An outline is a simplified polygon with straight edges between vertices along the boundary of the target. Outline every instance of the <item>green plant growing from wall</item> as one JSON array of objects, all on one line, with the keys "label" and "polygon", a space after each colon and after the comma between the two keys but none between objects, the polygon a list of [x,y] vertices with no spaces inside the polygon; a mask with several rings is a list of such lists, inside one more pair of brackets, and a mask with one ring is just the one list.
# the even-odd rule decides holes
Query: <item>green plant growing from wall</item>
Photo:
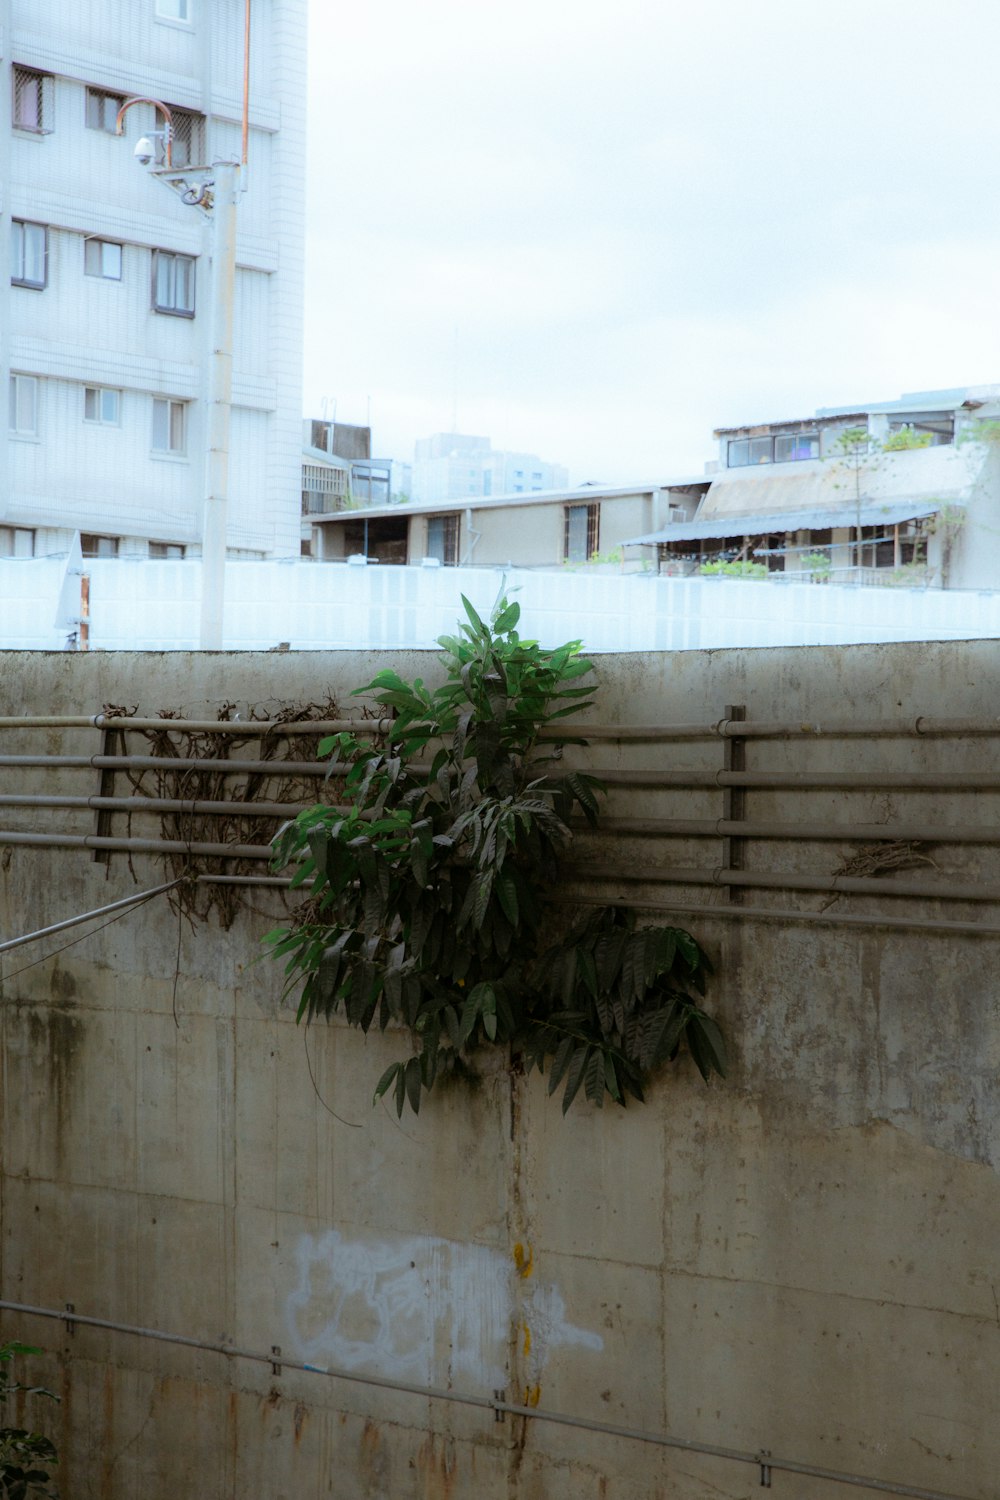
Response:
[{"label": "green plant growing from wall", "polygon": [[769,570],[766,564],[738,559],[730,561],[723,560],[701,563],[698,570],[701,577],[735,577],[754,580],[762,580],[768,577]]},{"label": "green plant growing from wall", "polygon": [[581,743],[563,722],[592,703],[591,664],[579,655],[579,641],[548,651],[518,635],[519,606],[500,598],[487,624],[463,597],[468,622],[440,640],[447,680],[435,690],[385,669],[364,689],[397,716],[382,748],[343,732],[320,743],[348,806],[314,806],[285,828],[275,841],[277,867],[294,866],[293,885],[310,896],[290,921],[265,937],[275,958],[285,960],[286,994],[302,985],[297,1017],[307,1022],[339,1013],[360,1029],[399,1027],[409,1036],[410,1055],[392,1063],[375,1085],[375,1098],[392,1093],[398,1111],[419,1109],[423,1092],[451,1073],[465,1073],[475,1050],[495,1045],[508,1050],[513,1068],[549,1068],[549,1094],[561,1087],[564,1113],[581,1090],[594,1105],[642,1097],[647,1079],[686,1047],[703,1077],[725,1072],[725,1047],[718,1026],[699,1004],[711,965],[694,938],[680,928],[639,926],[630,910],[602,908],[573,921],[556,901],[559,859],[571,837],[570,810],[596,823],[600,786],[590,775],[557,769],[558,744]]},{"label": "green plant growing from wall", "polygon": [[[50,1469],[58,1463],[57,1450],[48,1438],[27,1429],[3,1426],[0,1430],[0,1500],[58,1500],[57,1492],[50,1484]],[[11,1341],[0,1345],[0,1407],[20,1393],[25,1396],[41,1396],[58,1401],[58,1397],[44,1387],[23,1385],[14,1378],[10,1366],[16,1356],[42,1352],[33,1346]]]},{"label": "green plant growing from wall", "polygon": [[929,432],[917,433],[911,425],[904,425],[891,433],[882,446],[882,452],[890,452],[923,449],[932,445],[933,435]]},{"label": "green plant growing from wall", "polygon": [[812,582],[823,583],[828,583],[832,573],[832,563],[828,554],[821,551],[805,552],[801,557],[801,567],[812,574]]}]

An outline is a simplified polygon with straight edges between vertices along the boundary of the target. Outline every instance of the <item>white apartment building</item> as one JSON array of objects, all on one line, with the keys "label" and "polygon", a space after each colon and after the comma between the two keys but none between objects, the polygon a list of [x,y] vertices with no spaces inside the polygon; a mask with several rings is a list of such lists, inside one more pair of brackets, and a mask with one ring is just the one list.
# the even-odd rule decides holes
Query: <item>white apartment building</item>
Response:
[{"label": "white apartment building", "polygon": [[416,502],[425,503],[471,498],[537,493],[568,487],[568,471],[564,466],[548,463],[534,454],[493,449],[489,437],[454,433],[439,433],[416,442],[411,495]]},{"label": "white apartment building", "polygon": [[[173,165],[179,169],[241,159],[246,0],[0,0],[0,238],[10,245],[10,276],[0,279],[0,380],[9,391],[8,423],[0,445],[0,557],[63,553],[79,531],[85,556],[175,557],[198,554],[207,484],[208,410],[213,301],[211,218],[135,159],[137,138],[150,137],[161,166],[163,115],[150,103],[135,104],[124,117],[124,135],[114,134],[121,103],[136,96],[163,102],[174,112]],[[298,556],[300,550],[301,368],[307,0],[252,0],[247,166],[238,203],[227,544],[231,556]]]}]

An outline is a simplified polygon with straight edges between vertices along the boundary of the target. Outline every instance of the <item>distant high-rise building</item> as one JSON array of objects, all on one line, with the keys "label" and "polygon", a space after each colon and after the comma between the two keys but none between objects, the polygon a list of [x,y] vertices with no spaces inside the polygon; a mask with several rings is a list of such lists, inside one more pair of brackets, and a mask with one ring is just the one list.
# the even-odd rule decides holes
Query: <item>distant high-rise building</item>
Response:
[{"label": "distant high-rise building", "polygon": [[564,466],[547,463],[534,454],[494,450],[488,437],[451,433],[440,433],[416,443],[413,470],[413,499],[422,503],[509,494],[540,492],[565,488],[568,483],[568,471]]},{"label": "distant high-rise building", "polygon": [[[7,429],[0,444],[0,554],[29,556],[64,551],[79,530],[85,555],[179,556],[199,550],[207,479],[212,351],[212,214],[186,202],[166,179],[210,180],[212,163],[240,160],[244,48],[244,0],[102,0],[101,4],[67,4],[65,0],[0,0],[0,239],[11,246],[10,270],[0,285],[0,380],[9,392]],[[227,542],[231,553],[253,556],[298,555],[300,538],[301,358],[307,0],[269,0],[252,8],[247,170],[238,206]],[[120,106],[135,96],[165,104],[173,115],[172,174],[165,173],[164,115],[150,102],[138,102],[124,117],[125,134],[115,134]],[[142,136],[149,140],[146,164],[133,153]]]}]

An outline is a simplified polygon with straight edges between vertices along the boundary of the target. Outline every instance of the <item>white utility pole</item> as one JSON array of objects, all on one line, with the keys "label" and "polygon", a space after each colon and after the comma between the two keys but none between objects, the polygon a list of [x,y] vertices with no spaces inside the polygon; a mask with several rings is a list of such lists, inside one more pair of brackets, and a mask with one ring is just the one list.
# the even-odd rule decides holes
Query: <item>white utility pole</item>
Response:
[{"label": "white utility pole", "polygon": [[240,190],[240,164],[233,162],[213,163],[214,189],[212,213],[211,296],[211,339],[208,394],[205,487],[202,533],[200,648],[221,650],[223,640],[233,354],[237,212],[237,197]]}]

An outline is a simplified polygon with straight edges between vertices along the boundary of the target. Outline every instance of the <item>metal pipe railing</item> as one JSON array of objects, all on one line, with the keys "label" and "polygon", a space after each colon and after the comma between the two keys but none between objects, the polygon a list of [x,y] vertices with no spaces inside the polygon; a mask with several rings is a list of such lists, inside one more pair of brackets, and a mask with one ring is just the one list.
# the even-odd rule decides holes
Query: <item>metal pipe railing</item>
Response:
[{"label": "metal pipe railing", "polygon": [[[845,771],[798,772],[662,770],[651,768],[621,769],[593,767],[587,770],[608,787],[653,787],[680,789],[708,789],[736,786],[790,790],[837,789],[902,789],[968,791],[1000,790],[1000,772],[900,772],[889,769],[871,772]],[[0,755],[0,768],[147,770],[170,772],[205,770],[227,775],[262,774],[274,777],[328,778],[329,764],[315,761],[246,760],[199,757],[138,756]],[[413,771],[428,771],[428,765],[414,765]]]},{"label": "metal pipe railing", "polygon": [[260,801],[237,801],[187,800],[178,798],[90,796],[40,796],[29,794],[0,794],[0,806],[11,807],[94,810],[120,812],[129,814],[147,812],[159,814],[172,813],[199,816],[278,817],[292,818],[315,803],[287,803]]},{"label": "metal pipe railing", "polygon": [[227,734],[244,737],[322,735],[343,732],[378,734],[387,732],[394,722],[391,718],[377,719],[338,718],[334,719],[289,721],[184,719],[116,716],[101,713],[94,715],[51,715],[16,717],[12,716],[0,717],[0,729],[49,728],[95,728],[100,729]]},{"label": "metal pipe railing", "polygon": [[970,1500],[966,1497],[827,1468],[779,1457],[761,1447],[755,1453],[577,1416],[546,1408],[526,1406],[507,1401],[501,1391],[489,1397],[377,1376],[333,1366],[322,1366],[286,1357],[275,1344],[268,1353],[220,1341],[211,1341],[80,1314],[71,1306],[58,1309],[0,1299],[0,1309],[128,1335],[272,1366],[285,1368],[346,1382],[520,1417],[727,1460],[760,1469],[762,1486],[768,1484],[771,1472],[776,1470],[918,1500]]},{"label": "metal pipe railing", "polygon": [[74,848],[135,853],[170,854],[237,859],[271,860],[274,851],[270,845],[232,844],[196,841],[115,837],[92,834],[80,835],[0,830],[0,846],[6,845],[59,848]]},{"label": "metal pipe railing", "polygon": [[[906,721],[721,720],[706,722],[647,725],[581,723],[568,728],[543,730],[543,738],[558,740],[577,737],[605,740],[668,740],[731,738],[893,738],[913,736],[1000,735],[1000,718],[950,718],[921,715]],[[100,713],[93,715],[0,716],[0,729],[47,728],[83,728],[228,734],[244,736],[323,734],[347,732],[377,735],[390,732],[395,721],[390,717],[378,719],[344,718],[293,721],[185,719],[181,718],[121,716]]]},{"label": "metal pipe railing", "polygon": [[972,884],[836,875],[812,875],[784,872],[738,870],[719,867],[711,869],[653,867],[642,870],[567,866],[563,870],[563,880],[571,884],[576,881],[599,881],[608,883],[728,886],[767,889],[797,890],[824,893],[905,896],[936,900],[1000,903],[1000,886],[980,883]]}]

